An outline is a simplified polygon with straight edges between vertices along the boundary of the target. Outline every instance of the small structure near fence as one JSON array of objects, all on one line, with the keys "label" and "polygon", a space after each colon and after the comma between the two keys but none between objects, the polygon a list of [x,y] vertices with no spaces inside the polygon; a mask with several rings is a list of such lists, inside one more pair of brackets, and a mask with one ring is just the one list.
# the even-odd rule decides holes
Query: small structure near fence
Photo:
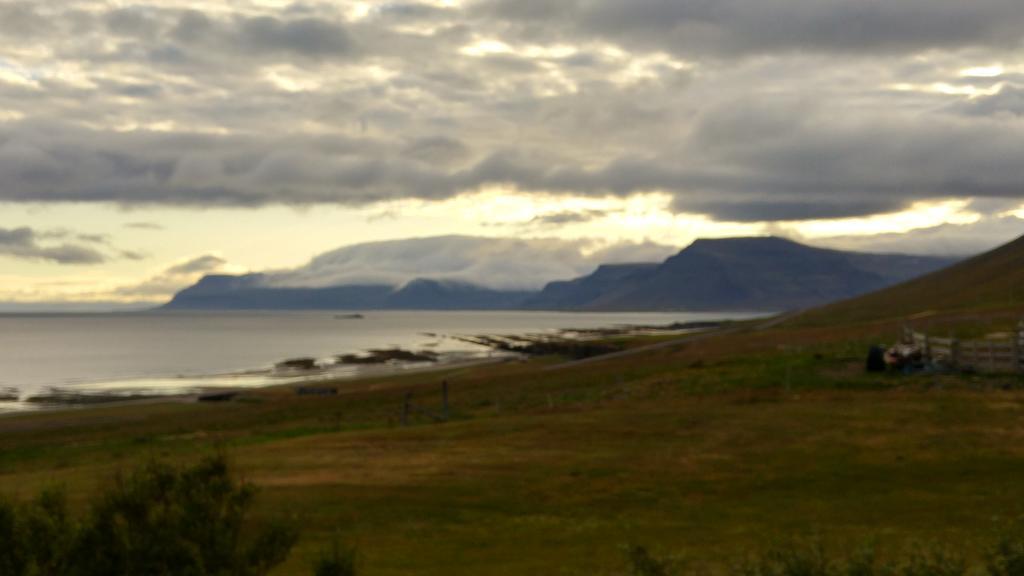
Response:
[{"label": "small structure near fence", "polygon": [[431,418],[435,422],[444,422],[448,421],[450,416],[449,407],[449,390],[448,381],[444,380],[441,386],[441,404],[440,411],[436,411],[420,405],[413,402],[413,392],[407,392],[404,398],[401,420],[402,427],[410,424],[410,415],[417,414]]},{"label": "small structure near fence", "polygon": [[969,370],[988,373],[1024,373],[1024,321],[1022,321],[1011,338],[998,340],[990,339],[959,339],[951,337],[937,337],[914,331],[909,325],[904,327],[902,345],[919,352],[923,361],[929,365],[956,370]]}]

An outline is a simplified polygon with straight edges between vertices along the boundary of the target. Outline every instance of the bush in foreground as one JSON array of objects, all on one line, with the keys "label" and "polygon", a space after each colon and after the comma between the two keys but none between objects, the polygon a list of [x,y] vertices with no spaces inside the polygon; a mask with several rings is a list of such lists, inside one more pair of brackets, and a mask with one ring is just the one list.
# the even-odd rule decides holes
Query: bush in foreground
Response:
[{"label": "bush in foreground", "polygon": [[314,565],[313,576],[355,576],[357,573],[357,556],[355,550],[350,548],[344,548],[335,540],[330,551],[322,555]]},{"label": "bush in foreground", "polygon": [[255,526],[247,517],[255,495],[255,487],[233,477],[224,456],[213,456],[184,469],[159,462],[146,465],[131,474],[117,477],[110,486],[94,499],[87,514],[79,521],[72,520],[63,492],[48,489],[27,505],[0,502],[0,576],[56,575],[69,576],[173,575],[178,576],[261,576],[285,560],[297,538],[297,531],[291,524],[279,521]]}]

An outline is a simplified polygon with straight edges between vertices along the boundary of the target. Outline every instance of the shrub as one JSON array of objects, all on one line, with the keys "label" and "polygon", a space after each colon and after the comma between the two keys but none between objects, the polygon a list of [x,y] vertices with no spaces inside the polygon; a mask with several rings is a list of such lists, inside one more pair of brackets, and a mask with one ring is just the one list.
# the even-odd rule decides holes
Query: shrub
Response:
[{"label": "shrub", "polygon": [[798,541],[788,545],[774,548],[760,555],[749,559],[735,570],[738,576],[831,576],[835,574],[834,568],[828,559],[823,546],[819,541],[808,542],[804,541]]},{"label": "shrub", "polygon": [[672,562],[668,560],[654,557],[644,546],[636,546],[628,547],[627,554],[631,576],[669,576],[674,572]]},{"label": "shrub", "polygon": [[842,576],[894,576],[892,567],[880,562],[875,546],[872,544],[866,544],[855,550],[846,560],[841,571]]},{"label": "shrub", "polygon": [[964,576],[967,572],[967,566],[963,557],[956,553],[939,546],[933,546],[927,547],[919,546],[899,565],[896,572],[897,576]]},{"label": "shrub", "polygon": [[0,574],[4,575],[19,576],[26,573],[28,566],[28,554],[24,547],[24,539],[16,509],[14,505],[4,500],[0,500]]},{"label": "shrub", "polygon": [[329,552],[323,554],[315,563],[313,572],[314,576],[355,576],[357,573],[357,556],[355,550],[351,548],[342,548],[335,540]]},{"label": "shrub", "polygon": [[152,462],[127,476],[121,475],[95,499],[83,521],[76,523],[70,517],[63,491],[45,490],[32,502],[21,507],[0,503],[0,571],[1,575],[120,576],[150,575],[155,576],[260,576],[285,560],[298,535],[291,524],[278,522],[254,526],[247,518],[255,493],[254,486],[234,478],[223,455],[206,458],[194,466],[183,468]]},{"label": "shrub", "polygon": [[1018,521],[997,534],[994,542],[986,552],[985,565],[987,572],[992,576],[1024,576],[1024,524]]},{"label": "shrub", "polygon": [[24,545],[29,557],[33,559],[38,574],[55,575],[68,573],[72,564],[71,553],[76,535],[76,527],[70,518],[65,493],[60,490],[49,488],[42,491],[35,500],[21,511]]}]

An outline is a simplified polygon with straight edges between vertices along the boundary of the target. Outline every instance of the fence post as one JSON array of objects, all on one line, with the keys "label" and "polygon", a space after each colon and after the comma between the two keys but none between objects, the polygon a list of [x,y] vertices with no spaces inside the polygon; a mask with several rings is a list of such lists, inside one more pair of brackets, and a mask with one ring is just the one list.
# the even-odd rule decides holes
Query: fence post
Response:
[{"label": "fence post", "polygon": [[449,418],[449,389],[447,380],[443,380],[442,385],[442,415],[444,420],[447,421]]},{"label": "fence post", "polygon": [[407,426],[411,407],[412,392],[407,392],[404,398],[403,409],[401,422],[402,426]]},{"label": "fence post", "polygon": [[1016,371],[1020,372],[1024,371],[1024,359],[1021,355],[1024,348],[1022,341],[1024,338],[1024,320],[1021,320],[1018,325],[1014,341],[1015,346],[1014,350],[1017,364],[1016,367]]}]

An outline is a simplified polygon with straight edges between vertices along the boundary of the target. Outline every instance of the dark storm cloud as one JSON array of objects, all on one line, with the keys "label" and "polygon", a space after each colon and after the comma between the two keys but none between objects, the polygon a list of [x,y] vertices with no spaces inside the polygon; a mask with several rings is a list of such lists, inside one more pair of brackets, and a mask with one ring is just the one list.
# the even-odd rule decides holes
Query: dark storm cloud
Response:
[{"label": "dark storm cloud", "polygon": [[41,245],[39,235],[33,229],[25,227],[10,229],[0,228],[0,256],[12,257],[21,259],[47,261],[62,264],[96,264],[104,262],[106,258],[101,252],[89,247],[67,243],[55,245]]},{"label": "dark storm cloud", "polygon": [[866,2],[858,0],[635,0],[569,0],[555,3],[530,0],[483,0],[475,4],[474,11],[483,16],[517,23],[533,33],[555,38],[571,35],[606,38],[693,56],[701,54],[734,55],[780,51],[894,53],[935,48],[945,49],[977,45],[1011,47],[1020,43],[1020,30],[1024,20],[1024,6],[1013,0],[981,0],[973,3],[959,0],[902,0],[898,2]]},{"label": "dark storm cloud", "polygon": [[[483,0],[446,8],[415,2],[384,3],[359,16],[345,3],[307,1],[282,8],[225,5],[202,12],[168,0],[113,9],[105,3],[84,0],[74,3],[5,3],[0,13],[0,201],[234,206],[325,203],[356,205],[403,198],[442,199],[496,185],[528,192],[623,196],[654,190],[672,195],[674,209],[732,221],[790,221],[894,212],[920,199],[973,198],[1022,199],[1019,144],[1024,138],[1019,70],[984,79],[961,74],[961,69],[1019,60],[1024,4],[1010,0],[865,2],[858,0],[564,0]],[[552,215],[548,225],[570,224],[584,215]]]},{"label": "dark storm cloud", "polygon": [[[111,201],[129,204],[258,205],[273,203],[362,203],[406,197],[441,199],[489,185],[506,185],[521,189],[599,195],[666,190],[677,194],[679,208],[690,205],[719,214],[755,219],[757,210],[765,209],[765,218],[794,219],[802,209],[807,215],[863,215],[872,206],[886,211],[907,200],[949,196],[1018,197],[1024,176],[1017,146],[1024,134],[1017,125],[990,120],[972,122],[955,119],[907,122],[897,118],[879,118],[877,122],[829,121],[830,111],[820,111],[821,118],[808,119],[808,110],[761,111],[762,127],[755,126],[740,104],[733,110],[717,111],[698,127],[684,159],[664,154],[617,157],[588,169],[571,161],[503,148],[459,170],[446,170],[444,160],[459,148],[446,141],[420,143],[399,153],[365,153],[297,139],[284,151],[275,143],[243,138],[141,134],[104,135],[86,131],[66,140],[11,135],[0,147],[0,173],[7,184],[0,192],[4,200]],[[825,202],[811,211],[799,207],[802,202]]]}]

